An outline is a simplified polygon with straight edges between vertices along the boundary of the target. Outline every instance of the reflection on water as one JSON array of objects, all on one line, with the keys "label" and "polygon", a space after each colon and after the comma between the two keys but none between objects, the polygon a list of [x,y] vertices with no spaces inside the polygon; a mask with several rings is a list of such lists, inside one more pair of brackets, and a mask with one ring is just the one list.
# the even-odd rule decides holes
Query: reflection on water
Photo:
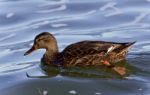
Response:
[{"label": "reflection on water", "polygon": [[[85,95],[113,95],[111,94],[120,95],[149,95],[150,69],[149,71],[150,45],[150,21],[149,14],[150,0],[125,0],[121,1],[103,0],[39,0],[0,0],[0,52],[0,78],[1,84],[0,91],[2,95],[40,95],[44,93],[48,95],[50,94],[57,95],[68,95],[72,94]],[[127,41],[137,41],[127,57],[127,63],[121,63],[125,69],[124,70],[126,73],[124,77],[127,79],[122,79],[113,69],[109,69],[105,67],[67,68],[63,69],[50,67],[40,67],[40,59],[45,51],[43,50],[34,53],[30,56],[26,57],[23,56],[24,52],[32,45],[34,36],[44,31],[48,31],[55,35],[57,39],[59,46],[60,51],[64,49],[68,45],[75,42],[83,40],[100,40],[122,42]],[[28,78],[31,77],[37,77],[35,78]],[[41,76],[42,78],[38,77],[36,76]]]},{"label": "reflection on water", "polygon": [[[115,66],[115,67],[98,66],[94,66],[82,67],[73,67],[67,68],[59,67],[49,66],[45,66],[41,64],[41,69],[42,69],[44,74],[46,75],[44,76],[31,76],[27,74],[28,77],[31,78],[40,78],[57,76],[58,75],[70,77],[86,78],[116,78],[114,77],[119,78],[125,78],[125,77],[130,75],[131,72],[132,74],[135,69],[134,67],[129,64],[125,61],[124,61],[117,63]],[[120,72],[120,73],[117,72],[121,71]]]}]

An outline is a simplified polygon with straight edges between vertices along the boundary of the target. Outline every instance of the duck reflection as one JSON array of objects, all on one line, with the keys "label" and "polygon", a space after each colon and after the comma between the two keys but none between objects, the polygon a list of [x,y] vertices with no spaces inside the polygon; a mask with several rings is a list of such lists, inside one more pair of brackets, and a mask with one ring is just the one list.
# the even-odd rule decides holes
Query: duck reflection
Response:
[{"label": "duck reflection", "polygon": [[133,69],[136,68],[131,65],[125,60],[122,61],[117,63],[110,67],[106,66],[93,66],[77,67],[78,66],[74,67],[65,68],[61,67],[56,67],[53,65],[48,65],[48,66],[42,63],[40,65],[41,68],[43,73],[44,73],[44,76],[31,76],[27,74],[27,77],[32,78],[43,78],[54,77],[58,75],[70,77],[83,78],[119,78],[123,79],[133,73]]}]

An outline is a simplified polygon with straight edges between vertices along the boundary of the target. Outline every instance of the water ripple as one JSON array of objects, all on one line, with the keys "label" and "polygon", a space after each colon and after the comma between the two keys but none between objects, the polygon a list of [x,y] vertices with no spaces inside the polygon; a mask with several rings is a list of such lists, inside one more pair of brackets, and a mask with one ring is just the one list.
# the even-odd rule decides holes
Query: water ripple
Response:
[{"label": "water ripple", "polygon": [[[129,91],[128,86],[121,89],[128,89],[128,93],[132,88],[136,91],[141,87],[137,88],[135,86],[142,86],[138,83],[135,83],[135,81],[139,81],[143,83],[149,81],[148,75],[147,73],[149,65],[149,58],[147,58],[150,54],[150,23],[149,25],[150,17],[149,18],[150,12],[149,7],[150,5],[149,0],[125,0],[121,1],[103,0],[0,0],[0,6],[1,10],[0,15],[0,52],[1,50],[0,59],[0,75],[8,73],[18,72],[23,70],[28,71],[28,69],[34,67],[39,62],[45,51],[44,50],[40,50],[26,57],[23,56],[24,52],[30,48],[33,43],[33,40],[35,36],[43,31],[48,31],[52,33],[57,39],[60,51],[62,50],[68,45],[75,42],[85,40],[97,40],[112,41],[121,42],[138,41],[134,45],[130,52],[128,57],[129,61],[136,60],[130,63],[145,71],[138,73],[129,76],[129,80],[126,80],[123,82],[118,82],[118,86],[114,81],[106,81],[105,83],[101,82],[102,86],[98,86],[97,88],[101,87],[105,89],[105,86],[112,87],[118,94],[117,90],[120,84],[126,84],[127,81],[130,86],[130,80],[134,85]],[[65,78],[66,81],[74,80],[75,79],[65,77],[54,77],[57,79],[61,79]],[[101,92],[105,94],[110,94],[109,91],[105,92],[97,90],[97,91]],[[76,82],[84,83],[80,79],[76,79],[80,81],[71,81]],[[97,84],[92,79],[91,84],[93,83]],[[89,95],[88,93],[84,95]]]},{"label": "water ripple", "polygon": [[62,5],[60,7],[53,9],[51,9],[45,10],[46,9],[38,11],[35,13],[49,13],[59,11],[65,10],[67,7],[66,5]]},{"label": "water ripple", "polygon": [[22,63],[16,64],[14,63],[5,65],[3,64],[0,65],[0,76],[1,74],[10,73],[14,73],[16,71],[24,70],[28,68],[32,68],[31,67],[36,65],[38,63],[36,62],[25,62],[27,63]]}]

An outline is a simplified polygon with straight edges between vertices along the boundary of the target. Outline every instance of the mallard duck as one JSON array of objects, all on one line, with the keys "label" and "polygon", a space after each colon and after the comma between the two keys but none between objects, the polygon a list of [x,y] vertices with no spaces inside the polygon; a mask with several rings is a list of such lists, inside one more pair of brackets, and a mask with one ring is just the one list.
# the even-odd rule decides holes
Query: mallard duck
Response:
[{"label": "mallard duck", "polygon": [[120,61],[125,59],[128,52],[128,51],[135,42],[120,43],[114,42],[96,41],[83,41],[75,43],[72,44],[68,46],[61,52],[59,52],[57,43],[56,39],[53,35],[48,32],[45,32],[41,33],[35,37],[33,46],[23,55],[27,55],[38,49],[46,49],[46,51],[44,54],[42,59],[41,60],[44,64],[48,65],[61,66],[65,67],[78,66],[91,66],[98,65],[113,66],[113,64]]}]

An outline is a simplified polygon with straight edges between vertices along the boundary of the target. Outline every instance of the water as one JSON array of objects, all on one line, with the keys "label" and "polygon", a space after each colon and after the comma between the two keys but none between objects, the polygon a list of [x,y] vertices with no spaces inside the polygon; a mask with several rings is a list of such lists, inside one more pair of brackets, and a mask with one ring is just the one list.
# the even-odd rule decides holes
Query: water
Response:
[{"label": "water", "polygon": [[[149,12],[150,4],[150,0],[125,0],[121,1],[117,0],[0,0],[0,52],[1,50],[0,59],[0,95],[150,95],[150,71],[149,67],[150,55],[150,10]],[[60,51],[68,45],[75,42],[83,40],[100,40],[121,42],[128,41],[138,41],[131,50],[127,58],[128,59],[127,68],[130,72],[128,74],[124,79],[116,77],[114,78],[103,77],[99,77],[88,74],[88,73],[92,71],[86,69],[85,71],[81,69],[82,72],[87,72],[87,74],[63,74],[52,69],[50,70],[53,72],[45,72],[41,69],[40,64],[40,59],[45,51],[43,49],[28,56],[24,58],[23,53],[32,46],[34,36],[44,31],[48,31],[53,34],[54,34],[58,41]],[[28,75],[36,77],[36,78],[29,78]],[[35,76],[49,76],[47,77],[37,77]],[[110,76],[116,76],[114,73]]]}]

